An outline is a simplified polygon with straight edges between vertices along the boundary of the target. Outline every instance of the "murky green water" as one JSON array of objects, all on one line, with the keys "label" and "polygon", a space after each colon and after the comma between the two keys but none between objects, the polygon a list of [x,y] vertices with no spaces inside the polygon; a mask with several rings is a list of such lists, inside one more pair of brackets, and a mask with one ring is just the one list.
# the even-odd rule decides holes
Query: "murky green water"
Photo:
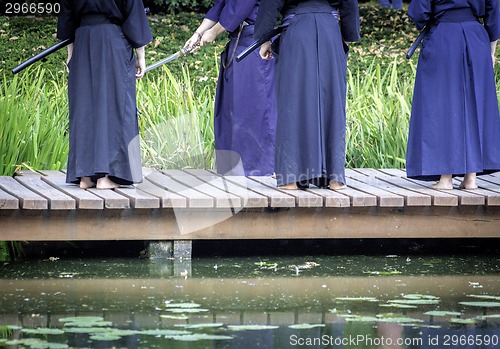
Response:
[{"label": "murky green water", "polygon": [[495,256],[430,257],[416,256],[341,256],[307,257],[291,257],[206,258],[187,261],[124,259],[57,259],[3,264],[0,269],[0,346],[18,348],[296,348],[500,348],[500,258]]}]

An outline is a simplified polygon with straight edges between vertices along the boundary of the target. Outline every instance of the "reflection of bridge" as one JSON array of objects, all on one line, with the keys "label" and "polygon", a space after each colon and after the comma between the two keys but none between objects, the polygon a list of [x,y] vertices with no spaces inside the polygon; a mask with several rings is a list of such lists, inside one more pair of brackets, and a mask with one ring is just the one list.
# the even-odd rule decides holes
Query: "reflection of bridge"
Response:
[{"label": "reflection of bridge", "polygon": [[498,226],[500,219],[500,175],[489,175],[478,178],[479,189],[474,191],[461,190],[437,191],[430,188],[429,184],[406,179],[404,172],[399,170],[347,169],[348,189],[336,192],[318,188],[296,191],[281,191],[276,189],[274,179],[267,177],[221,177],[204,170],[187,170],[147,171],[144,183],[134,187],[111,190],[81,190],[75,186],[65,184],[63,172],[43,171],[43,175],[28,173],[14,177],[0,177],[0,240],[64,240],[130,240],[175,241],[177,246],[186,246],[190,254],[190,241],[200,239],[284,239],[309,238],[422,238],[498,237]]},{"label": "reflection of bridge", "polygon": [[[63,278],[18,280],[2,279],[0,318],[0,326],[19,323],[26,327],[61,326],[57,319],[70,316],[100,316],[120,327],[132,322],[137,326],[147,328],[184,324],[219,322],[230,325],[246,324],[275,325],[287,325],[301,323],[330,323],[345,320],[341,315],[349,312],[354,315],[372,316],[382,313],[393,313],[408,317],[429,321],[429,316],[423,312],[437,309],[463,312],[462,318],[471,318],[483,314],[482,309],[461,306],[459,302],[475,300],[468,295],[475,294],[496,294],[500,288],[500,279],[497,275],[465,276],[448,275],[432,276],[398,276],[379,277],[301,277],[245,278],[190,278],[178,277],[147,279],[73,279]],[[441,298],[439,305],[419,305],[413,309],[384,308],[388,300],[401,299],[401,293],[430,295]],[[165,310],[165,301],[180,302],[195,302],[208,311],[197,313],[186,313],[187,319],[175,319],[164,315],[176,315]],[[337,300],[341,297],[362,297],[375,298],[379,302]],[[472,289],[471,280],[482,287]]]}]

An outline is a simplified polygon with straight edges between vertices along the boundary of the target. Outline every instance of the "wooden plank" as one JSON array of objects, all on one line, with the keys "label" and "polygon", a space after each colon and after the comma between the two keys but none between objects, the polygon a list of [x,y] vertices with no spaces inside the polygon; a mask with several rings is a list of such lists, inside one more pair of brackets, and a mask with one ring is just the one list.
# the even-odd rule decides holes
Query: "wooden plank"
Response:
[{"label": "wooden plank", "polygon": [[104,200],[97,196],[86,190],[80,189],[78,185],[65,183],[66,177],[64,173],[59,171],[52,171],[43,171],[44,176],[40,176],[42,180],[75,199],[76,203],[76,207],[79,209],[104,209]]},{"label": "wooden plank", "polygon": [[91,188],[86,190],[88,191],[104,200],[104,207],[108,209],[126,209],[130,208],[130,200],[126,197],[118,193],[113,190],[109,189],[103,190],[101,189]]},{"label": "wooden plank", "polygon": [[13,178],[32,191],[44,197],[48,200],[48,208],[52,210],[71,210],[76,209],[76,200],[45,182],[41,180],[41,175],[30,172],[26,172]]},{"label": "wooden plank", "polygon": [[[408,178],[408,180],[419,184],[424,187],[430,188],[439,192],[439,198],[436,196],[434,201],[436,206],[436,202],[443,196],[443,194],[454,195],[456,196],[458,201],[458,205],[471,206],[479,205],[483,205],[487,202],[483,195],[477,194],[471,191],[465,190],[453,189],[449,190],[433,189],[429,181],[422,181],[414,179]],[[393,170],[392,173],[399,174],[404,173],[402,175],[406,177],[406,172],[401,170]]]},{"label": "wooden plank", "polygon": [[432,203],[432,197],[429,195],[421,193],[417,191],[406,188],[408,182],[399,177],[391,176],[382,172],[372,169],[355,169],[355,171],[367,176],[370,178],[366,183],[376,185],[381,188],[402,196],[405,198],[405,206],[430,206]]},{"label": "wooden plank", "polygon": [[30,210],[43,210],[48,208],[48,200],[40,195],[30,190],[23,185],[17,181],[12,177],[8,177],[2,176],[0,179],[0,188],[18,199],[20,203],[20,208]]},{"label": "wooden plank", "polygon": [[346,177],[350,179],[348,183],[349,186],[377,197],[378,205],[380,207],[404,207],[404,197],[400,195],[395,194],[386,190],[375,187],[357,178],[365,178],[369,179],[369,178],[354,171],[350,169],[346,169]]},{"label": "wooden plank", "polygon": [[2,209],[6,209],[10,210],[15,209],[19,209],[19,199],[2,190],[0,190],[0,210]]},{"label": "wooden plank", "polygon": [[143,192],[153,196],[159,198],[160,200],[161,207],[166,208],[187,208],[187,199],[182,196],[168,191],[164,189],[157,186],[148,180],[146,175],[143,182],[136,185],[136,189]]},{"label": "wooden plank", "polygon": [[207,182],[196,177],[182,170],[163,170],[162,173],[187,186],[197,190],[205,194],[214,198],[215,202],[215,207],[224,208],[239,208],[243,207],[243,199],[233,194],[224,188],[220,189]]},{"label": "wooden plank", "polygon": [[289,190],[281,189],[277,187],[277,183],[275,178],[268,176],[251,176],[249,178],[262,184],[272,188],[277,191],[284,192],[289,195],[295,197],[296,205],[298,207],[322,207],[324,204],[324,198],[321,196],[309,191],[301,190]]},{"label": "wooden plank", "polygon": [[[295,207],[296,205],[295,201],[296,201],[295,197],[287,194],[270,187],[259,182],[243,176],[244,180],[244,186],[250,190],[267,198],[268,207],[277,208],[286,208]],[[224,176],[225,180],[236,183],[242,183],[242,176]]]},{"label": "wooden plank", "polygon": [[[432,198],[432,206],[459,206],[459,197],[453,194],[451,190],[449,191],[436,190],[431,187],[427,182],[410,179],[406,177],[406,172],[402,170],[396,169],[380,169],[380,172],[388,174],[400,178],[408,183],[405,187],[412,190],[416,191],[422,194],[430,195]],[[405,184],[401,182],[401,186]]]},{"label": "wooden plank", "polygon": [[242,206],[247,208],[268,207],[268,198],[251,190],[246,187],[247,179],[243,176],[232,176],[230,180],[210,171],[199,169],[186,169],[185,172],[195,176],[209,184],[214,186],[219,189],[229,192],[240,197],[242,201]]},{"label": "wooden plank", "polygon": [[156,171],[148,175],[147,180],[159,187],[176,194],[186,198],[187,200],[188,207],[193,208],[210,208],[214,207],[214,199],[211,197],[185,185],[160,172]]},{"label": "wooden plank", "polygon": [[354,192],[348,188],[339,191],[335,191],[327,189],[322,189],[311,186],[305,190],[316,195],[322,196],[324,199],[324,207],[350,207],[351,203],[352,197],[348,196],[343,193]]},{"label": "wooden plank", "polygon": [[141,208],[152,209],[160,207],[160,199],[157,197],[149,194],[143,191],[139,190],[135,187],[121,187],[114,189],[115,192],[122,195],[130,200],[130,206],[133,208]]},{"label": "wooden plank", "polygon": [[481,178],[484,176],[480,176],[478,177],[477,178],[477,184],[481,193],[485,196],[486,200],[486,205],[489,206],[500,206],[500,185],[494,184],[490,182],[486,181]]}]

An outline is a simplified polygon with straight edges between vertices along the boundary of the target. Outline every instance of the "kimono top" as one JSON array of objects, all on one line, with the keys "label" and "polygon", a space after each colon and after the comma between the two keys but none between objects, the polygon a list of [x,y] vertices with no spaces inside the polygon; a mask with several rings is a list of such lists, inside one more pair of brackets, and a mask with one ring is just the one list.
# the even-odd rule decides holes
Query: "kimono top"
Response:
[{"label": "kimono top", "polygon": [[254,24],[258,9],[258,0],[216,0],[212,8],[207,13],[205,17],[206,18],[215,22],[219,22],[228,32],[233,32],[237,30],[241,24],[245,21],[249,24]]},{"label": "kimono top", "polygon": [[142,0],[116,0],[112,1],[92,0],[61,0],[61,13],[58,20],[57,35],[58,39],[63,40],[73,38],[80,22],[80,18],[86,15],[97,14],[102,14],[107,16],[111,22],[120,25],[123,33],[132,47],[137,48],[144,46],[152,41],[152,35]]},{"label": "kimono top", "polygon": [[420,31],[426,24],[432,20],[439,20],[447,10],[465,8],[470,8],[475,16],[483,19],[484,26],[489,36],[491,43],[499,38],[500,38],[500,29],[499,0],[447,0],[438,2],[431,0],[412,0],[408,9],[408,14]]},{"label": "kimono top", "polygon": [[[272,30],[280,16],[280,15],[284,17],[286,14],[293,13],[298,3],[303,2],[299,0],[266,0],[261,2],[258,24],[257,22],[254,37],[258,40],[264,36]],[[330,2],[331,6],[339,11],[340,15],[340,26],[343,40],[347,42],[352,42],[360,40],[360,29],[358,4],[357,0],[335,0]]]}]

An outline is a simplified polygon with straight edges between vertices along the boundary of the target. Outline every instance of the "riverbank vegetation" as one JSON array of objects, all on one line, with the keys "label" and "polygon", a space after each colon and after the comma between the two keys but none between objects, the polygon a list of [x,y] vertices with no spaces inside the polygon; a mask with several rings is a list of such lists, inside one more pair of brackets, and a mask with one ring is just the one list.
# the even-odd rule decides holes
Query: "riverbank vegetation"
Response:
[{"label": "riverbank vegetation", "polygon": [[[407,61],[404,54],[418,33],[404,11],[381,9],[374,3],[360,4],[362,41],[350,44],[348,81],[347,124],[347,167],[389,167],[404,168],[408,125],[417,57]],[[0,53],[0,122],[3,126],[0,130],[0,175],[11,175],[19,168],[37,169],[64,169],[68,150],[67,119],[67,74],[65,65],[66,49],[61,50],[16,75],[10,73],[13,67],[58,41],[55,37],[56,18],[42,18],[0,17],[0,43],[4,49]],[[226,37],[221,37],[211,47],[203,47],[196,53],[177,60],[150,72],[137,85],[140,130],[142,139],[143,165],[160,168],[181,168],[185,167],[214,168],[213,105],[219,65],[218,57],[226,42]],[[179,50],[203,18],[202,13],[182,12],[175,14],[149,16],[155,39],[147,48],[147,63],[151,64]]]}]

